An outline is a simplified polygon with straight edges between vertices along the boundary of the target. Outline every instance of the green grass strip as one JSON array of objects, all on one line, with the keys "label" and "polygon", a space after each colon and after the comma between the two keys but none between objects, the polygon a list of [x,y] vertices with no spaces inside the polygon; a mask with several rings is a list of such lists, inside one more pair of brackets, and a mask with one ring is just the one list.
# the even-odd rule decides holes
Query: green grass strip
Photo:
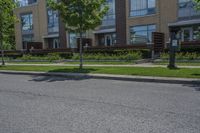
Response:
[{"label": "green grass strip", "polygon": [[170,77],[189,78],[200,78],[200,68],[192,68],[194,69],[187,68],[175,69],[171,70],[167,68],[162,68],[158,67],[154,68],[133,67],[84,67],[83,71],[82,69],[81,71],[78,67],[74,67],[56,66],[25,66],[21,65],[23,66],[2,66],[1,65],[0,70],[6,70],[25,71],[30,71],[49,72],[61,72],[80,73],[87,73],[110,74],[129,75],[151,76],[166,77]]}]

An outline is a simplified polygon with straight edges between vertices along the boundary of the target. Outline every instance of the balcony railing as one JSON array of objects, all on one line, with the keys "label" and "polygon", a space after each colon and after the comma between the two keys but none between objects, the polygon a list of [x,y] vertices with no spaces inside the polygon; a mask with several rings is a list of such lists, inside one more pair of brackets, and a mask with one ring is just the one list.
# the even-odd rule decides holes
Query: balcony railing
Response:
[{"label": "balcony railing", "polygon": [[37,0],[16,0],[18,7],[22,7],[31,5],[37,3]]}]

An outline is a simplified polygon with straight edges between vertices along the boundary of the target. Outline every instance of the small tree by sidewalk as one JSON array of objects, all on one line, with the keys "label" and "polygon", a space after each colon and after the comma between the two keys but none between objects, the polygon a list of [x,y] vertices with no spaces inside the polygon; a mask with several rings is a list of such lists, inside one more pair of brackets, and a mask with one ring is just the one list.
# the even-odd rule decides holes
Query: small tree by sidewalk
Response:
[{"label": "small tree by sidewalk", "polygon": [[[194,1],[196,4],[196,9],[200,11],[200,0],[194,0]],[[199,31],[197,36],[198,38],[199,40],[200,38],[200,31]],[[200,29],[199,28],[199,30],[200,30]]]},{"label": "small tree by sidewalk", "polygon": [[54,0],[48,0],[48,3],[51,8],[55,10],[58,10],[63,22],[65,23],[66,29],[67,30],[71,32],[72,31],[80,34],[80,69],[82,69],[83,65],[83,56],[82,43],[83,33],[87,31],[88,30],[92,30],[94,29],[101,24],[102,20],[104,16],[107,12],[108,11],[108,7],[106,4],[106,0],[61,0],[58,2],[57,2]]},{"label": "small tree by sidewalk", "polygon": [[13,22],[16,20],[13,14],[13,10],[15,7],[15,2],[12,0],[0,0],[0,45],[2,60],[2,65],[5,65],[4,58],[4,46],[3,42],[6,42],[6,40],[10,33],[12,26]]}]

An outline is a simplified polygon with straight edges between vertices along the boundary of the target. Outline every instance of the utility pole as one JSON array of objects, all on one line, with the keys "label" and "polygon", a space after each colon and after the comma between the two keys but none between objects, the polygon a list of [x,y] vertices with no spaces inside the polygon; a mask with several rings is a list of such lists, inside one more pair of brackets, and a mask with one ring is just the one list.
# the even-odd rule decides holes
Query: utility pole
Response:
[{"label": "utility pole", "polygon": [[179,39],[177,37],[178,29],[174,28],[170,30],[170,35],[171,41],[170,39],[169,54],[170,59],[169,57],[169,63],[168,68],[173,69],[177,68],[175,64],[176,58],[176,50],[178,49],[179,43]]}]

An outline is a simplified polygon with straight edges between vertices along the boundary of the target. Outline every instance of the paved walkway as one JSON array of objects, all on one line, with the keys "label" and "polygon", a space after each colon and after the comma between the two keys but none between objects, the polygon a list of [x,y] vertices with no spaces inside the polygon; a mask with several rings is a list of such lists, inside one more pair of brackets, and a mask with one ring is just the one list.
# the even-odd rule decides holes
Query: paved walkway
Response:
[{"label": "paved walkway", "polygon": [[[145,63],[143,64],[124,65],[116,65],[100,64],[89,64],[83,65],[87,67],[93,67],[91,66],[96,67],[161,67],[165,68],[168,66],[166,65],[156,65],[149,63]],[[79,64],[65,64],[61,63],[53,64],[33,64],[35,63],[31,64],[24,64],[10,63],[6,63],[6,65],[13,66],[11,65],[20,66],[79,66]],[[180,68],[200,68],[200,66],[177,66]]]}]

